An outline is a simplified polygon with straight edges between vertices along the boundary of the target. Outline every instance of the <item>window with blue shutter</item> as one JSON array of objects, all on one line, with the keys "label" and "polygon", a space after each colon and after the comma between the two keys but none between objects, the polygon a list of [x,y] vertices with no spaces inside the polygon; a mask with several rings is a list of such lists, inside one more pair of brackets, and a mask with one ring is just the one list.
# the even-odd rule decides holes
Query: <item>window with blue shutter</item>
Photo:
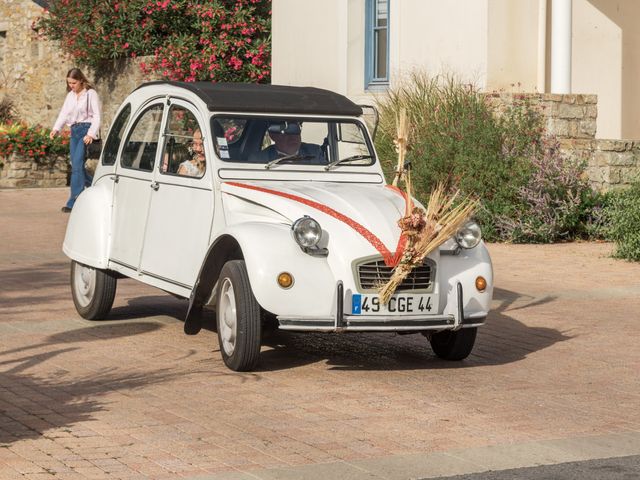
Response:
[{"label": "window with blue shutter", "polygon": [[365,65],[365,89],[377,85],[385,85],[389,83],[389,0],[366,0],[366,18]]}]

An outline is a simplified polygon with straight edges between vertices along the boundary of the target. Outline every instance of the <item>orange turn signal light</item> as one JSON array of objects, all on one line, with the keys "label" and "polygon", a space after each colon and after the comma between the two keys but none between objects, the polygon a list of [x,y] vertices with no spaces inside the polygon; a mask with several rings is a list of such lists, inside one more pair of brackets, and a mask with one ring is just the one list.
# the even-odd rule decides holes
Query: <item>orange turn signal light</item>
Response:
[{"label": "orange turn signal light", "polygon": [[485,278],[481,276],[478,276],[475,281],[475,283],[476,289],[480,292],[484,292],[487,287],[487,282]]},{"label": "orange turn signal light", "polygon": [[286,272],[283,272],[278,275],[277,280],[278,285],[282,288],[287,289],[291,287],[293,285],[294,281],[293,277],[290,273]]}]

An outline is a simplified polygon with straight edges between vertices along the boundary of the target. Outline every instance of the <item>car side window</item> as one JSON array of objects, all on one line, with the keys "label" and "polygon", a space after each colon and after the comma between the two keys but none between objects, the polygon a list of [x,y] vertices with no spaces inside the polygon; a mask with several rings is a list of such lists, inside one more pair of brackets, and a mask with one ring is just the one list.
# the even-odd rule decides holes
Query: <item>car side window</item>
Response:
[{"label": "car side window", "polygon": [[130,132],[125,144],[121,159],[121,165],[126,168],[148,171],[152,171],[155,161],[161,127],[163,108],[163,104],[157,104],[148,108],[136,119],[135,123]]},{"label": "car side window", "polygon": [[206,168],[206,159],[204,149],[204,142],[203,131],[194,114],[188,108],[178,105],[172,105],[169,111],[165,133],[166,140],[162,158],[161,173],[195,177],[202,177]]},{"label": "car side window", "polygon": [[127,104],[121,111],[120,113],[113,123],[105,143],[104,150],[102,157],[102,165],[111,165],[115,164],[119,147],[124,133],[124,130],[128,122],[131,112],[131,105]]}]

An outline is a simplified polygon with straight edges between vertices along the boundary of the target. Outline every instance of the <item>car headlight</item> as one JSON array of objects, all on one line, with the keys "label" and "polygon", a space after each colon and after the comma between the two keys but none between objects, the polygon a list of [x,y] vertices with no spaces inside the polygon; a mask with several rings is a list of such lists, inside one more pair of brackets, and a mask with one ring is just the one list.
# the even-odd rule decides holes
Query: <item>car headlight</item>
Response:
[{"label": "car headlight", "polygon": [[482,237],[480,226],[474,221],[468,221],[458,230],[455,236],[456,241],[461,248],[470,249],[476,247],[479,243]]},{"label": "car headlight", "polygon": [[312,248],[316,246],[320,240],[322,235],[322,230],[319,223],[309,216],[305,216],[295,221],[292,226],[292,231],[295,241],[304,249]]}]

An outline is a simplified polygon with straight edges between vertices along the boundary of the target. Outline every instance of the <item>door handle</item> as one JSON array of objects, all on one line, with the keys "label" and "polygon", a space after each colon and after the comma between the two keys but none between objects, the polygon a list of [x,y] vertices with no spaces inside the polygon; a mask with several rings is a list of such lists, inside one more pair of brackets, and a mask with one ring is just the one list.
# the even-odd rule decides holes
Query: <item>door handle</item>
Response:
[{"label": "door handle", "polygon": [[159,188],[160,184],[158,182],[154,181],[150,184],[150,188],[151,188],[155,191],[157,191]]}]

